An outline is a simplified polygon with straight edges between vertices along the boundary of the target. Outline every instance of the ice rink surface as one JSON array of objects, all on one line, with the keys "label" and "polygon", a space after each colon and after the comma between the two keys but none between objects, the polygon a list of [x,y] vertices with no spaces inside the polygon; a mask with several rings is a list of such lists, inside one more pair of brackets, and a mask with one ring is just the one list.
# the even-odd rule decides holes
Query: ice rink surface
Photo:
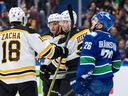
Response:
[{"label": "ice rink surface", "polygon": [[111,96],[128,96],[128,66],[121,66],[121,67],[120,71],[115,74],[114,79],[114,84],[113,95]]}]

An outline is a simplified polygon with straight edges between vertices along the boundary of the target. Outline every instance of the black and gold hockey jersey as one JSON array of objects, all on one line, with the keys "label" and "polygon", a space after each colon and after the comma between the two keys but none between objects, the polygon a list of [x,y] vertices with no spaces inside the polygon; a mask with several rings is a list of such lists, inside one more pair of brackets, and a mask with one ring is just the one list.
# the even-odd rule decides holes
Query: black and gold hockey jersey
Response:
[{"label": "black and gold hockey jersey", "polygon": [[[76,28],[76,27],[72,29],[69,40],[66,47],[69,49],[69,54],[67,58],[66,59],[66,66],[68,67],[67,74],[74,73],[75,73],[77,66],[77,65],[79,61],[80,54],[81,50],[84,37],[88,31],[89,32],[91,31],[88,29],[84,29]],[[61,42],[64,40],[60,40]]]},{"label": "black and gold hockey jersey", "polygon": [[18,27],[13,27],[9,29],[5,30],[0,33],[0,80],[1,80],[6,83],[9,84],[19,83],[29,81],[34,81],[36,80],[35,65],[36,64],[35,59],[35,50],[38,54],[37,58],[38,57],[41,58],[42,56],[49,59],[55,58],[59,57],[62,53],[62,51],[59,47],[54,44],[52,44],[47,41],[42,40],[42,39],[39,34],[36,33],[30,34],[30,30],[26,29],[27,28],[20,26],[16,26]]}]

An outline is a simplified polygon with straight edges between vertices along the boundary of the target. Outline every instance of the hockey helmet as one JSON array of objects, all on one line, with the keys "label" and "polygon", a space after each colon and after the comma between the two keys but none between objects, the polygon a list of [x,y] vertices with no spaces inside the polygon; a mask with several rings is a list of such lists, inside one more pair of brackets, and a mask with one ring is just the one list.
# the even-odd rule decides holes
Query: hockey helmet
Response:
[{"label": "hockey helmet", "polygon": [[92,21],[96,18],[98,20],[97,25],[99,23],[103,24],[103,25],[102,29],[106,31],[109,31],[111,29],[115,22],[115,17],[109,13],[107,12],[102,11],[104,12],[100,12],[95,15],[91,18],[91,22]]},{"label": "hockey helmet", "polygon": [[56,13],[52,14],[48,17],[48,23],[55,21],[58,21],[58,23],[61,19],[60,14]]},{"label": "hockey helmet", "polygon": [[15,22],[20,22],[24,24],[27,23],[27,19],[23,10],[19,7],[12,7],[9,11],[8,17],[9,15],[9,21],[10,23]]},{"label": "hockey helmet", "polygon": [[[61,20],[63,20],[71,22],[70,16],[68,10],[64,11],[61,13]],[[73,11],[74,24],[76,24],[77,20],[77,15],[75,11]]]}]

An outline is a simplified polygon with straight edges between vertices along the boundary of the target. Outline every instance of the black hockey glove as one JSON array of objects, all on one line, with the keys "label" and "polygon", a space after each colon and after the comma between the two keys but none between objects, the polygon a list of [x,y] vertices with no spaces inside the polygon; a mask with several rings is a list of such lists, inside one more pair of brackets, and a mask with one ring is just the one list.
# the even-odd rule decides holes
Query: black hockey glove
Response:
[{"label": "black hockey glove", "polygon": [[40,68],[40,79],[44,81],[47,81],[48,80],[50,76],[49,72],[48,67],[47,65],[41,65]]},{"label": "black hockey glove", "polygon": [[54,56],[50,59],[55,59],[59,57],[66,58],[67,57],[69,52],[68,49],[68,48],[55,45],[57,44],[50,43],[53,44],[55,47]]},{"label": "black hockey glove", "polygon": [[62,58],[66,58],[67,57],[69,52],[68,48],[64,47],[61,47],[62,49],[63,54],[62,52]]}]

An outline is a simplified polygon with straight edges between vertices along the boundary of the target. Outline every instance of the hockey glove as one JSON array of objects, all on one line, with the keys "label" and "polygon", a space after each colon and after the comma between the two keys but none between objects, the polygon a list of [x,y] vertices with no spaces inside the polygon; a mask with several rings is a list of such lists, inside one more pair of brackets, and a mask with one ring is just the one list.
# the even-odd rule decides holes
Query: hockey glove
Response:
[{"label": "hockey glove", "polygon": [[89,86],[92,79],[92,77],[91,76],[84,78],[82,78],[86,76],[81,76],[83,77],[78,77],[77,79],[72,81],[71,83],[70,81],[70,84],[72,87],[75,93],[76,92],[78,94],[84,95],[82,94],[86,93],[87,89],[88,91],[88,86]]},{"label": "hockey glove", "polygon": [[62,58],[66,58],[67,57],[69,52],[68,50],[69,49],[65,47],[61,47],[62,49]]},{"label": "hockey glove", "polygon": [[77,78],[77,79],[70,82],[70,84],[74,92],[78,94],[82,94],[80,95],[84,94],[85,88],[86,90],[85,79],[81,78]]},{"label": "hockey glove", "polygon": [[68,49],[69,48],[58,46],[57,45],[52,43],[55,47],[54,56],[51,56],[53,57],[49,59],[55,59],[61,56],[62,58],[66,58],[67,57],[69,52]]},{"label": "hockey glove", "polygon": [[41,65],[40,68],[40,79],[44,81],[47,81],[48,80],[50,76],[49,72],[48,67],[47,65]]}]

